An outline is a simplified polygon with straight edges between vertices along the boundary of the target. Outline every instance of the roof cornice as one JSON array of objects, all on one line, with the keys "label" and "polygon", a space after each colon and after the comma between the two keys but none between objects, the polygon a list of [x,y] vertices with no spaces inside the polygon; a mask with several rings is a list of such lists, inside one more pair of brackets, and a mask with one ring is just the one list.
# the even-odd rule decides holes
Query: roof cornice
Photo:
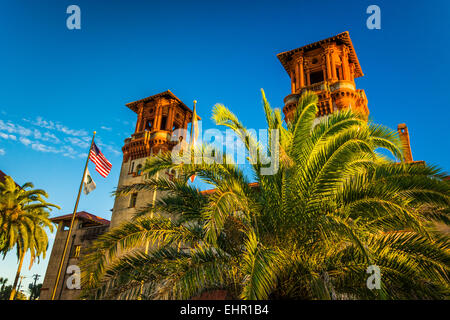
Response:
[{"label": "roof cornice", "polygon": [[327,43],[339,41],[348,46],[349,50],[350,61],[355,64],[355,78],[360,77],[364,75],[362,71],[361,67],[352,42],[348,31],[346,31],[331,37],[312,43],[306,45],[295,49],[277,54],[278,58],[287,72],[289,72],[289,62],[294,54],[301,52],[305,52],[322,46]]}]

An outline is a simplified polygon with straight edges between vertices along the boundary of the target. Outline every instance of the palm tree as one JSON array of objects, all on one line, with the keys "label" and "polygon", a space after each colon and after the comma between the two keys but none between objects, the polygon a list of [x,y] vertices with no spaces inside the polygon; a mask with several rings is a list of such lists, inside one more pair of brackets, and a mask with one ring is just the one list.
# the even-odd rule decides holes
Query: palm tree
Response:
[{"label": "palm tree", "polygon": [[44,259],[48,245],[48,238],[45,229],[46,227],[53,233],[53,226],[49,218],[49,212],[52,207],[59,208],[59,207],[44,200],[49,197],[43,189],[33,189],[34,185],[29,182],[21,186],[16,185],[11,177],[6,176],[4,182],[0,184],[0,225],[2,244],[0,251],[5,257],[8,252],[16,246],[17,256],[19,263],[11,293],[10,300],[14,299],[17,284],[26,252],[29,251],[31,255],[30,269],[36,258],[39,259],[42,254]]},{"label": "palm tree", "polygon": [[7,300],[6,296],[7,297],[9,298],[10,292],[7,291],[7,287],[6,284],[8,280],[7,278],[0,277],[0,300]]},{"label": "palm tree", "polygon": [[[284,127],[280,110],[272,110],[263,93],[263,103],[270,135],[268,149],[272,161],[279,158],[279,169],[270,175],[262,174],[266,161],[263,148],[232,112],[222,105],[215,105],[212,118],[219,124],[232,129],[245,145],[257,188],[230,158],[209,146],[200,146],[195,155],[214,154],[222,162],[174,163],[171,154],[162,154],[147,160],[144,170],[150,178],[163,170],[177,170],[178,176],[171,181],[164,178],[151,178],[142,183],[119,188],[115,195],[122,196],[141,190],[159,190],[164,195],[155,203],[141,209],[134,219],[101,236],[83,262],[84,295],[91,298],[110,298],[187,299],[199,295],[206,290],[226,289],[231,298],[252,299],[309,299],[440,298],[449,296],[449,239],[435,227],[435,222],[448,223],[450,186],[443,180],[444,174],[435,167],[394,162],[377,152],[381,147],[398,159],[402,159],[402,147],[396,132],[382,126],[369,123],[351,110],[338,112],[323,118],[317,118],[317,96],[309,91],[300,98],[293,120]],[[366,284],[367,268],[372,265],[379,267],[382,274],[380,290],[369,290]],[[214,187],[214,192],[206,195],[186,182],[193,174]],[[154,247],[148,254],[142,248],[147,241]]]}]

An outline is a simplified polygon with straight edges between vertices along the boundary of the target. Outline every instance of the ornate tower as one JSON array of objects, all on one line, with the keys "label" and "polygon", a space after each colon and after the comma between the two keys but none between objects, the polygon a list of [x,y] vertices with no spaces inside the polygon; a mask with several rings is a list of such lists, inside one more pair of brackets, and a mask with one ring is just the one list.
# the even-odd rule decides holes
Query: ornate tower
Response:
[{"label": "ornate tower", "polygon": [[404,160],[406,163],[410,163],[415,162],[413,159],[411,149],[409,133],[406,124],[402,123],[403,124],[398,124],[397,130],[401,141],[402,143],[404,156]]},{"label": "ornate tower", "polygon": [[[169,90],[137,101],[135,101],[125,105],[137,114],[137,119],[135,131],[130,138],[125,139],[124,145],[122,149],[123,153],[123,160],[118,185],[117,187],[143,182],[145,178],[142,174],[142,170],[145,160],[158,152],[171,150],[181,139],[186,139],[184,136],[174,137],[173,132],[177,129],[187,129],[188,124],[192,119],[193,112],[179,99]],[[121,222],[130,220],[138,208],[156,200],[156,192],[146,191],[139,192],[128,196],[118,197],[115,200],[111,221],[111,227],[118,226]],[[169,178],[172,173],[168,172],[162,172]]]},{"label": "ornate tower", "polygon": [[355,83],[354,79],[363,76],[361,68],[348,32],[344,32],[335,36],[289,51],[278,54],[277,56],[291,78],[291,94],[287,96],[284,100],[285,105],[283,110],[287,122],[291,118],[296,107],[299,98],[303,91],[308,90],[315,91],[318,95],[319,99],[318,108],[319,106],[318,116],[324,116],[338,110],[344,109],[349,107],[362,113],[367,117],[369,113],[367,105],[367,100],[364,90],[356,89]]}]

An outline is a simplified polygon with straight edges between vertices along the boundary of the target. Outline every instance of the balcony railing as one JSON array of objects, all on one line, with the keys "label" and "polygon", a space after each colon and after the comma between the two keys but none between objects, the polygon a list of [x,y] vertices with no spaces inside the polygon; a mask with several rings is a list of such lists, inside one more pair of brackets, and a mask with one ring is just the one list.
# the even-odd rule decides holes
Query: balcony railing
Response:
[{"label": "balcony railing", "polygon": [[329,90],[329,86],[327,81],[322,81],[324,82],[315,83],[311,85],[307,86],[301,88],[300,93],[300,94],[305,91],[314,91]]},{"label": "balcony railing", "polygon": [[341,89],[349,89],[354,91],[355,90],[355,86],[353,82],[352,81],[344,80],[339,80],[331,83],[327,81],[324,81],[307,86],[301,88],[300,93],[300,94],[305,91],[328,91],[332,92]]}]

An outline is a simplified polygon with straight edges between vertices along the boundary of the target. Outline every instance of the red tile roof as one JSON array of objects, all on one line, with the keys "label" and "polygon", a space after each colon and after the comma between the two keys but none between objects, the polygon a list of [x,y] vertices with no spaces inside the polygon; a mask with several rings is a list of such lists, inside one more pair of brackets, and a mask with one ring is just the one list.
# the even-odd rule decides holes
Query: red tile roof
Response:
[{"label": "red tile roof", "polygon": [[[94,215],[84,211],[82,211],[76,213],[76,218],[78,218],[84,220],[88,220],[88,221],[104,225],[109,225],[110,221]],[[71,220],[72,216],[72,214],[69,214],[61,216],[52,218],[50,220],[55,223],[66,220]]]},{"label": "red tile roof", "polygon": [[[194,112],[188,107],[177,97],[169,90],[166,90],[166,91],[153,95],[149,97],[134,101],[126,104],[127,108],[128,107],[135,112],[138,112],[138,104],[142,102],[146,103],[147,102],[158,99],[162,97],[168,97],[172,99],[173,99],[179,103],[181,107],[192,114]],[[201,121],[201,119],[197,114],[197,119]]]},{"label": "red tile roof", "polygon": [[350,59],[355,65],[355,78],[363,76],[363,73],[360,65],[353,45],[349,35],[348,30],[339,34],[316,42],[308,44],[304,46],[288,51],[277,54],[277,56],[287,72],[289,72],[288,62],[289,62],[293,54],[302,51],[302,52],[316,48],[321,46],[322,44],[332,42],[338,42],[338,44],[342,43],[348,46],[350,51],[349,53]]},{"label": "red tile roof", "polygon": [[4,172],[0,170],[0,182],[3,182],[5,178],[5,176],[7,176]]},{"label": "red tile roof", "polygon": [[[4,182],[5,181],[5,177],[8,176],[8,175],[4,173],[4,172],[0,170],[0,182]],[[20,185],[18,185],[15,181],[16,186],[20,187]]]}]

